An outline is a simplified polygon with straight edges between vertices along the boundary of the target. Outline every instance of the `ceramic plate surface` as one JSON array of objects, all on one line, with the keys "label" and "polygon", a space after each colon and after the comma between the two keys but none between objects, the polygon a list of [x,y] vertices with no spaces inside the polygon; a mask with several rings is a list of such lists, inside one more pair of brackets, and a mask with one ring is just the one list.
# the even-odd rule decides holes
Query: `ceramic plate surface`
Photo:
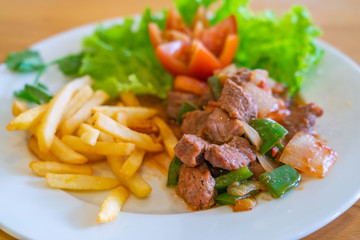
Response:
[{"label": "ceramic plate surface", "polygon": [[[338,161],[325,179],[307,179],[295,190],[290,192],[282,199],[269,201],[266,195],[259,198],[258,206],[250,212],[233,213],[230,207],[219,207],[209,210],[197,212],[189,212],[183,202],[170,190],[165,187],[165,176],[148,169],[143,169],[144,177],[152,185],[153,191],[149,198],[141,200],[132,197],[126,203],[123,211],[114,222],[98,225],[96,218],[101,202],[109,192],[68,192],[49,188],[43,178],[36,177],[27,165],[36,158],[27,150],[27,134],[23,132],[6,132],[5,127],[12,118],[11,109],[13,99],[13,91],[22,88],[25,83],[33,81],[35,74],[23,75],[12,73],[3,65],[0,66],[0,211],[0,227],[14,236],[20,238],[43,239],[119,239],[126,237],[133,239],[207,239],[232,238],[239,235],[243,239],[294,239],[302,237],[324,226],[349,208],[360,197],[360,162],[358,158],[360,139],[360,127],[358,123],[360,116],[360,67],[347,57],[326,43],[319,41],[320,46],[326,51],[323,61],[308,77],[307,82],[302,91],[302,95],[307,102],[315,102],[324,109],[324,115],[318,119],[316,128],[322,137],[328,140],[328,145],[335,149],[339,156]],[[33,49],[39,50],[46,62],[80,50],[82,37],[92,33],[97,24],[90,24],[60,34],[34,45]],[[41,80],[55,92],[68,80],[54,67],[48,70]],[[97,175],[112,176],[105,164],[96,164],[94,168]],[[122,21],[114,19],[104,23],[109,24]]]}]

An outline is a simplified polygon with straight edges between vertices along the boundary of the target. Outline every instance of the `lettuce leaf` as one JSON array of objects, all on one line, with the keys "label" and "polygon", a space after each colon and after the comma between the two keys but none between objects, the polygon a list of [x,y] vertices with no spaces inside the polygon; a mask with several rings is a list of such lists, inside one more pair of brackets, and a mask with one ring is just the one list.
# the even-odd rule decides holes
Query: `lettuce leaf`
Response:
[{"label": "lettuce leaf", "polygon": [[[321,35],[321,30],[314,25],[310,15],[306,8],[299,6],[294,6],[287,12],[281,16],[276,16],[275,12],[268,10],[256,14],[250,10],[248,6],[249,0],[223,0],[219,8],[215,10],[211,20],[212,25],[216,24],[232,14],[236,17],[240,42],[234,61],[239,66],[247,67],[252,69],[257,68],[262,68],[268,70],[271,77],[277,81],[282,83],[288,87],[291,95],[298,92],[304,80],[306,73],[321,60],[324,51],[318,47],[315,42],[315,38]],[[190,19],[193,18],[200,1],[184,0],[174,0],[177,5],[182,8],[178,9],[184,18]]]},{"label": "lettuce leaf", "polygon": [[174,1],[176,5],[177,9],[183,18],[186,23],[186,24],[190,25],[196,13],[198,8],[200,5],[204,5],[206,8],[214,2],[216,2],[216,0],[174,0]]},{"label": "lettuce leaf", "polygon": [[165,21],[164,14],[157,16],[152,15],[150,9],[146,9],[140,21],[133,18],[127,18],[121,25],[114,25],[108,28],[102,26],[98,26],[94,34],[83,39],[83,49],[84,55],[81,66],[79,71],[81,75],[88,74],[94,79],[94,88],[106,90],[112,97],[116,97],[120,92],[132,91],[136,94],[150,94],[155,95],[161,98],[166,98],[167,92],[172,87],[172,76],[167,73],[161,66],[157,59],[149,38],[148,27],[148,22],[155,22],[164,27]]}]

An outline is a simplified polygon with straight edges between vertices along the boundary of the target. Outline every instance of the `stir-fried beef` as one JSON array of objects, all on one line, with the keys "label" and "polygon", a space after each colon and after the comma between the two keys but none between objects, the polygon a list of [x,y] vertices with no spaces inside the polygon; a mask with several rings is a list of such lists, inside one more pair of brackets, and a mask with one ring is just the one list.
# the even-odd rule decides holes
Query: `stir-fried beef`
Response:
[{"label": "stir-fried beef", "polygon": [[241,120],[248,121],[252,118],[257,117],[257,106],[251,96],[245,93],[242,88],[232,81],[233,80],[228,79],[225,83],[221,96],[219,100],[220,107],[227,111],[232,118],[237,118]]},{"label": "stir-fried beef", "polygon": [[190,167],[194,167],[202,163],[203,161],[203,154],[208,144],[208,142],[207,142],[201,138],[194,135],[191,135],[185,134],[176,145],[174,149],[175,151],[175,155],[185,164]]},{"label": "stir-fried beef", "polygon": [[248,166],[251,172],[253,172],[254,175],[252,176],[256,179],[254,180],[258,180],[260,175],[264,173],[265,172],[266,172],[265,170],[260,163],[256,161],[252,161]]},{"label": "stir-fried beef", "polygon": [[179,174],[179,179],[177,187],[177,194],[184,198],[189,207],[190,207],[194,210],[205,209],[209,208],[215,204],[214,199],[215,191],[214,187],[215,185],[215,181],[205,163],[194,168],[188,167],[185,164],[180,167]]},{"label": "stir-fried beef", "polygon": [[208,148],[205,152],[205,159],[210,162],[211,166],[222,168],[228,170],[235,170],[243,166],[247,166],[248,164],[256,159],[255,150],[245,138],[235,136],[231,142],[222,145],[210,144]]},{"label": "stir-fried beef", "polygon": [[215,101],[214,97],[209,87],[200,98],[198,98],[197,102],[196,100],[196,105],[200,107],[201,108],[202,108],[208,105],[209,102]]},{"label": "stir-fried beef", "polygon": [[181,126],[181,130],[183,134],[187,134],[200,135],[202,129],[210,113],[209,111],[204,111],[197,110],[190,112],[186,113],[183,117],[183,121]]},{"label": "stir-fried beef", "polygon": [[235,136],[240,136],[244,134],[244,130],[241,124],[235,119],[231,119],[226,111],[220,108],[216,108],[209,116],[206,121],[202,130],[202,136],[206,139],[213,143],[221,144],[228,142]]},{"label": "stir-fried beef", "polygon": [[316,117],[320,117],[323,113],[323,110],[319,107],[314,104],[314,103],[304,105],[295,107],[290,109],[291,112],[290,115],[284,117],[283,120],[282,125],[288,130],[288,134],[285,137],[285,142],[287,142],[291,140],[291,139],[297,132],[302,131],[312,134],[312,127],[315,125]]},{"label": "stir-fried beef", "polygon": [[174,91],[170,91],[169,90],[168,95],[167,114],[169,118],[176,119],[178,118],[179,111],[183,103],[186,102],[195,103],[195,102],[197,98],[195,95],[188,93],[178,92]]},{"label": "stir-fried beef", "polygon": [[229,78],[237,84],[240,85],[244,82],[246,82],[250,81],[251,71],[250,69],[246,68],[240,68],[234,75]]}]

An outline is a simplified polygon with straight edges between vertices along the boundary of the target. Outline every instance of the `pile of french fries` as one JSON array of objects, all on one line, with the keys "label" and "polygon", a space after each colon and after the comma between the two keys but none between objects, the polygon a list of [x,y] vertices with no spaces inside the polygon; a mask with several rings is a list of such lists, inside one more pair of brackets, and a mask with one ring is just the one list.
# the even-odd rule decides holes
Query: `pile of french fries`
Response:
[{"label": "pile of french fries", "polygon": [[[109,95],[101,90],[94,91],[91,87],[92,81],[90,77],[86,76],[77,79],[67,84],[46,104],[40,105],[29,109],[24,102],[15,101],[13,105],[13,114],[15,118],[7,125],[7,130],[11,131],[18,130],[28,130],[31,134],[28,143],[29,150],[41,161],[30,162],[29,166],[38,176],[43,177],[51,188],[74,190],[106,190],[113,189],[109,195],[104,201],[97,217],[99,223],[111,221],[117,217],[130,192],[139,198],[146,198],[151,192],[153,188],[138,174],[138,170],[142,164],[145,154],[152,153],[164,154],[165,150],[171,159],[174,155],[174,147],[178,141],[169,127],[161,118],[157,117],[157,110],[150,108],[142,107],[134,94],[130,93],[123,93],[119,96],[122,101],[110,106],[103,105],[109,100]],[[91,162],[106,161],[114,174],[114,178],[93,176]],[[158,163],[163,165],[167,163]]]}]

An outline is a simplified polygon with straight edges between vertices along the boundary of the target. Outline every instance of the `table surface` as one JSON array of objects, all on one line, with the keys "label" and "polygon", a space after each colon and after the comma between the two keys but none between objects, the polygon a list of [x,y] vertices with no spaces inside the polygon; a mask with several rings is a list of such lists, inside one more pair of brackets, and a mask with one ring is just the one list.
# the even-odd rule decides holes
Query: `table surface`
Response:
[{"label": "table surface", "polygon": [[[159,10],[173,5],[170,0],[131,0],[131,5],[127,1],[109,0],[105,1],[97,0],[49,0],[45,1],[41,0],[13,0],[9,1],[1,0],[0,5],[0,62],[4,61],[7,53],[14,51],[20,51],[41,40],[68,29],[91,22],[95,22],[110,18],[129,15],[141,12],[146,6],[150,6],[154,10]],[[255,11],[270,8],[276,10],[280,13],[284,11],[294,4],[300,4],[308,7],[316,24],[320,26],[324,33],[321,38],[339,49],[349,56],[359,64],[360,60],[360,16],[360,0],[344,0],[340,1],[332,0],[253,0],[251,6]],[[356,204],[335,220],[319,230],[304,238],[308,240],[317,239],[360,239],[360,200]],[[0,240],[14,238],[0,230]]]}]

